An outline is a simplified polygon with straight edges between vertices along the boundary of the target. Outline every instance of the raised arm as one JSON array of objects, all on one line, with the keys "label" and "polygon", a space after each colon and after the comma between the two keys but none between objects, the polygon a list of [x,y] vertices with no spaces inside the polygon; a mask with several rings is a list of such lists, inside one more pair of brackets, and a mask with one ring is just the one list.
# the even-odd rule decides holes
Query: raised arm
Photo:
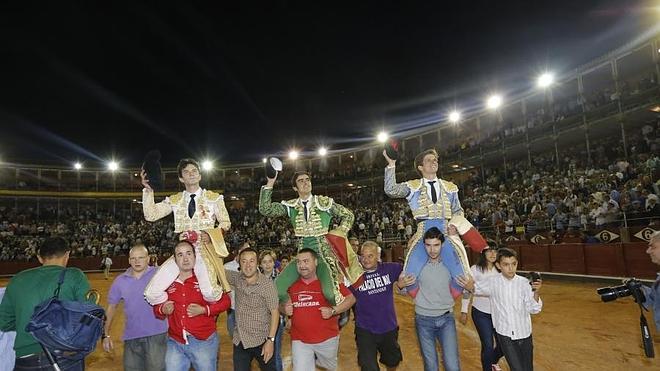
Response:
[{"label": "raised arm", "polygon": [[144,216],[147,221],[156,221],[168,215],[172,212],[172,209],[168,198],[161,202],[156,204],[154,200],[154,192],[149,183],[149,181],[146,177],[146,173],[143,169],[140,174],[141,178],[141,182],[144,187],[142,199],[143,209]]},{"label": "raised arm", "polygon": [[160,219],[172,213],[172,208],[168,198],[161,202],[155,204],[154,198],[154,194],[153,190],[145,188],[143,191],[142,201],[143,207],[143,212],[146,220],[152,222]]},{"label": "raised arm", "polygon": [[396,183],[396,175],[395,173],[396,169],[394,164],[385,168],[384,183],[384,190],[387,195],[392,198],[403,198],[407,197],[410,192],[410,190],[406,183]]},{"label": "raised arm", "polygon": [[259,202],[259,212],[264,216],[270,217],[277,216],[287,216],[288,214],[286,206],[285,206],[280,203],[272,203],[272,194],[273,188],[267,185],[261,187]]}]

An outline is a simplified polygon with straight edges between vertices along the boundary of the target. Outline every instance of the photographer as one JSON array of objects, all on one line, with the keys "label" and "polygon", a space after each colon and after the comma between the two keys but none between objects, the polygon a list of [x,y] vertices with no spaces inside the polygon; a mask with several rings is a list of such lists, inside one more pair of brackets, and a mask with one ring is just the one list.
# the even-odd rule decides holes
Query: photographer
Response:
[{"label": "photographer", "polygon": [[[652,287],[641,286],[647,300],[643,304],[646,309],[652,309],[654,313],[654,317],[656,328],[656,330],[660,331],[660,274],[652,286]],[[651,261],[660,266],[660,231],[656,231],[652,235],[649,241],[649,246],[645,253],[650,254]]]}]

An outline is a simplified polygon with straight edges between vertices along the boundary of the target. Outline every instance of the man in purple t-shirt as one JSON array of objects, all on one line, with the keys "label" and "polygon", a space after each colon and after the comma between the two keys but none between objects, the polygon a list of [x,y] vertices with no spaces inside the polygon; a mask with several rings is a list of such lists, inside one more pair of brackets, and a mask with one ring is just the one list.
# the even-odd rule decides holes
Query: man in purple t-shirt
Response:
[{"label": "man in purple t-shirt", "polygon": [[350,288],[357,300],[355,308],[356,318],[355,332],[358,351],[358,362],[362,371],[380,370],[377,357],[380,352],[380,363],[384,364],[388,370],[395,370],[402,360],[402,355],[398,341],[398,326],[394,304],[393,291],[393,285],[397,285],[398,288],[405,287],[405,278],[402,274],[402,265],[397,263],[380,263],[381,248],[374,241],[365,241],[360,250],[360,260],[364,270],[364,282],[358,289]]},{"label": "man in purple t-shirt", "polygon": [[[158,319],[154,316],[152,307],[144,300],[144,291],[157,269],[148,265],[149,261],[148,251],[144,245],[139,244],[132,247],[129,253],[129,260],[130,268],[115,279],[110,289],[108,296],[107,320],[105,324],[105,334],[110,334],[110,328],[119,302],[124,300],[124,311],[126,318],[126,324],[123,337],[124,345],[124,354],[123,358],[124,370],[130,371],[135,370],[160,371],[165,370],[165,355],[167,348],[167,334],[168,326],[166,321]],[[109,353],[114,348],[111,336],[107,335],[102,341],[104,350]]]}]

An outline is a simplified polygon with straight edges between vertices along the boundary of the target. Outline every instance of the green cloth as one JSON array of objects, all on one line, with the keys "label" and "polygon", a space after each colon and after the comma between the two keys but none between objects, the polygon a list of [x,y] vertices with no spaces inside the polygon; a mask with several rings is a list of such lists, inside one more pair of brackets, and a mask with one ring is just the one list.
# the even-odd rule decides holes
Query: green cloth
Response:
[{"label": "green cloth", "polygon": [[[16,331],[16,337],[14,347],[17,358],[27,355],[42,352],[42,348],[36,341],[25,329],[37,305],[53,296],[59,276],[64,267],[56,265],[47,265],[22,271],[12,278],[7,287],[2,301],[0,305],[0,331]],[[84,273],[79,268],[68,268],[59,295],[60,300],[77,301],[85,301],[85,296],[90,289],[90,285]]]}]

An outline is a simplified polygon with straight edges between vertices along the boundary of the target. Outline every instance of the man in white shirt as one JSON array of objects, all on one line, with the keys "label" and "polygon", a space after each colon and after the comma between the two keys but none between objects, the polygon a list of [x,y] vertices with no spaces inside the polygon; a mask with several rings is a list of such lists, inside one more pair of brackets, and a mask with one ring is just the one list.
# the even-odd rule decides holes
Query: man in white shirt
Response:
[{"label": "man in white shirt", "polygon": [[109,256],[105,255],[102,260],[102,264],[104,273],[104,277],[106,280],[109,279],[110,275],[110,270],[113,263],[112,259]]},{"label": "man in white shirt", "polygon": [[488,295],[491,301],[492,319],[496,332],[497,340],[512,371],[533,371],[533,349],[531,315],[539,313],[543,306],[539,294],[542,285],[540,279],[530,283],[526,278],[516,275],[518,261],[516,251],[506,248],[498,249],[496,265],[502,274],[476,283],[470,276],[459,277],[457,280],[459,284],[476,295]]}]

